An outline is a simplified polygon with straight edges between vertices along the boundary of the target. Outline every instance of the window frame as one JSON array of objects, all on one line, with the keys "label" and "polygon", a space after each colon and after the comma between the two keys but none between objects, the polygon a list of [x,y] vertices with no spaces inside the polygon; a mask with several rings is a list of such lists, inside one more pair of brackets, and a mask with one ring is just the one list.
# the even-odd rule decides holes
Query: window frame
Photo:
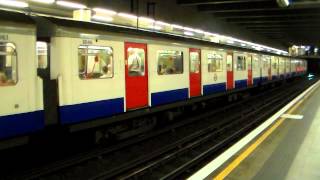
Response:
[{"label": "window frame", "polygon": [[[184,51],[182,50],[165,50],[159,49],[156,51],[157,67],[157,73],[159,76],[168,75],[179,75],[184,74]],[[162,74],[158,73],[160,72],[159,69],[159,56],[160,52],[165,52],[163,51],[167,52],[171,51],[172,52],[180,52],[181,54],[181,60],[182,60],[181,64],[182,66],[181,73],[176,73]]]},{"label": "window frame", "polygon": [[[114,78],[114,50],[112,46],[95,45],[81,44],[78,47],[78,53],[77,62],[78,66],[77,70],[78,74],[78,78],[81,80],[97,80],[110,79]],[[81,46],[85,47],[87,47],[82,49],[89,49],[90,45],[91,47],[95,47],[110,48],[112,51],[112,67],[111,65],[112,71],[112,76],[108,77],[98,78],[81,78],[80,75],[80,70],[79,72],[80,68],[79,63],[80,53],[79,51]],[[86,58],[85,67],[86,69],[87,67],[88,61]],[[98,50],[100,49],[90,48],[94,50]],[[88,57],[87,55],[86,57]]]},{"label": "window frame", "polygon": [[[0,85],[0,87],[4,87],[15,86],[19,83],[19,73],[18,56],[17,47],[16,43],[7,41],[0,41],[0,47],[2,46],[1,44],[11,44],[15,47],[10,47],[13,48],[16,58],[16,81],[13,83],[8,84],[4,85]],[[3,47],[9,47],[11,46],[3,45]]]}]

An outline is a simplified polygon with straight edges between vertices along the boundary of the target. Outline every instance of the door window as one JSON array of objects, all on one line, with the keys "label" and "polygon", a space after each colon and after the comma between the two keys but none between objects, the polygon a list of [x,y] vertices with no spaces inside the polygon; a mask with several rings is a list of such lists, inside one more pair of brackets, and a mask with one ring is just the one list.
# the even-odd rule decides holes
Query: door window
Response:
[{"label": "door window", "polygon": [[227,71],[233,71],[232,62],[232,55],[227,55]]},{"label": "door window", "polygon": [[193,73],[199,73],[200,71],[200,53],[198,52],[190,52],[190,72]]},{"label": "door window", "polygon": [[17,57],[16,46],[12,43],[3,42],[1,43],[0,44],[0,86],[6,86],[15,85],[17,82],[18,77],[17,68]]},{"label": "door window", "polygon": [[131,47],[127,49],[128,57],[128,75],[131,76],[144,76],[145,74],[145,50],[141,48],[131,48]]}]

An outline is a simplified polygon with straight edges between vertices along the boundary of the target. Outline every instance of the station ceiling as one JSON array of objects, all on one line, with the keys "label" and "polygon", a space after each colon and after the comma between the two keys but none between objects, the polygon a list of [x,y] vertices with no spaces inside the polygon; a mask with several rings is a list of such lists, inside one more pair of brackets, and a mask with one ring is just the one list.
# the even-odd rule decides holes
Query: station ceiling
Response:
[{"label": "station ceiling", "polygon": [[315,45],[320,46],[320,0],[291,0],[289,7],[280,7],[277,2],[277,0],[177,0],[177,4],[181,6],[192,6],[198,9],[199,13],[211,13],[214,17],[219,18],[225,21],[245,28],[273,40],[280,42],[285,45]]}]

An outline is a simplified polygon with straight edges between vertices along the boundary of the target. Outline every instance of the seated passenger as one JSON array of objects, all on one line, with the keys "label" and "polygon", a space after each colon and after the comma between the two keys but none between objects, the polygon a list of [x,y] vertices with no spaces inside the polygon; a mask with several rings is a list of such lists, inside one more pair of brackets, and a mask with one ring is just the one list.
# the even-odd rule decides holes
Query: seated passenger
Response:
[{"label": "seated passenger", "polygon": [[7,85],[7,78],[4,72],[0,72],[0,86],[3,85],[1,86]]}]

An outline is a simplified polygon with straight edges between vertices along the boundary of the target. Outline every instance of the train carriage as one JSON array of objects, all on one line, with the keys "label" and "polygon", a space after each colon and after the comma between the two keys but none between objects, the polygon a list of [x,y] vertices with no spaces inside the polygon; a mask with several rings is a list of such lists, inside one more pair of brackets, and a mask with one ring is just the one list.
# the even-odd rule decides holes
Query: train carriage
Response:
[{"label": "train carriage", "polygon": [[226,68],[226,61],[227,53],[225,50],[221,49],[215,49],[210,48],[202,50],[202,75],[203,91],[203,95],[207,95],[217,93],[225,92],[226,90],[226,75],[227,77]]},{"label": "train carriage", "polygon": [[259,84],[260,84],[261,80],[261,55],[257,54],[253,53],[255,54],[252,54],[252,71],[253,81],[253,85],[256,86]]},{"label": "train carriage", "polygon": [[125,94],[124,73],[124,63],[120,62],[124,59],[124,53],[123,51],[124,43],[110,39],[102,34],[94,40],[89,40],[80,37],[82,33],[87,32],[76,29],[64,29],[61,27],[57,27],[56,33],[51,39],[51,79],[57,79],[58,83],[60,120],[62,124],[69,123],[73,123],[101,117],[113,115],[119,113],[124,112],[124,98]]},{"label": "train carriage", "polygon": [[148,44],[148,53],[149,57],[152,61],[149,62],[149,67],[150,71],[149,76],[149,101],[151,106],[155,106],[159,105],[188,99],[189,95],[189,65],[188,48],[184,47],[180,47],[169,45]]},{"label": "train carriage", "polygon": [[264,83],[268,81],[269,79],[270,81],[272,77],[271,74],[271,57],[268,55],[262,55],[261,62],[261,77],[262,83]]},{"label": "train carriage", "polygon": [[277,80],[279,77],[279,60],[278,56],[271,56],[271,80]]},{"label": "train carriage", "polygon": [[[21,135],[26,135],[52,125],[59,128],[65,128],[71,131],[98,127],[134,117],[146,116],[158,111],[178,111],[186,106],[206,101],[215,96],[226,94],[231,96],[240,94],[243,90],[266,83],[273,83],[272,77],[284,74],[302,75],[306,72],[307,64],[302,60],[268,55],[254,51],[228,46],[223,46],[184,37],[174,37],[170,35],[159,35],[155,33],[100,24],[47,17],[29,16],[17,13],[1,13],[0,20],[0,92],[2,99],[0,103],[0,139],[6,139]],[[37,39],[43,41],[37,43]]]},{"label": "train carriage", "polygon": [[[245,88],[247,87],[248,81],[248,58],[247,53],[241,52],[237,52],[236,50],[233,55],[234,67],[233,65],[234,71],[234,82],[235,86],[234,86],[236,89]],[[250,59],[251,61],[251,58]]]},{"label": "train carriage", "polygon": [[37,75],[37,61],[35,48],[36,46],[36,27],[30,18],[24,15],[7,13],[2,13],[0,20],[0,90],[1,97],[0,106],[0,139],[23,134],[32,132],[44,128],[43,105],[43,98],[42,80]]}]

